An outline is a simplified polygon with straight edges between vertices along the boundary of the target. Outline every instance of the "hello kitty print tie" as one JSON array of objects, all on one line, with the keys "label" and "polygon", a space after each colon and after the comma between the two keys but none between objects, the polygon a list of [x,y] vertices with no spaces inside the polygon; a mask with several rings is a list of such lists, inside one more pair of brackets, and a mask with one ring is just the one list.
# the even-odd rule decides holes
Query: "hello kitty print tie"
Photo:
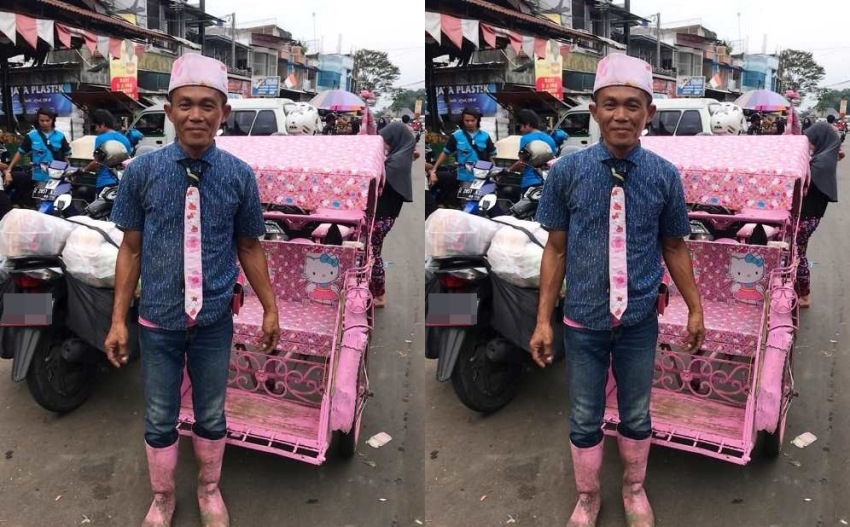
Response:
[{"label": "hello kitty print tie", "polygon": [[201,218],[199,185],[205,162],[201,161],[192,162],[189,158],[181,161],[181,165],[185,168],[189,184],[186,192],[184,210],[184,301],[185,311],[190,321],[194,322],[203,306],[203,284],[201,238]]},{"label": "hello kitty print tie", "polygon": [[618,162],[614,159],[608,159],[605,164],[610,168],[613,180],[613,187],[611,192],[609,210],[609,306],[612,317],[619,323],[628,306],[627,238],[626,233],[626,214],[624,185],[631,163],[627,161]]}]

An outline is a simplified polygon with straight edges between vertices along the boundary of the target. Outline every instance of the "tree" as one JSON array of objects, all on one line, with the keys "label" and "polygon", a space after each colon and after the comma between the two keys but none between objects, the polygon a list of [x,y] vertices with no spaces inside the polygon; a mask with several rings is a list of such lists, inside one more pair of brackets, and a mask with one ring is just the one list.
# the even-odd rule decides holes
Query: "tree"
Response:
[{"label": "tree", "polygon": [[354,59],[355,78],[357,79],[359,88],[369,90],[378,98],[383,94],[390,94],[393,90],[393,85],[400,75],[400,69],[389,60],[387,52],[362,49],[356,52]]},{"label": "tree", "polygon": [[840,101],[843,99],[850,101],[850,89],[846,89],[842,90],[823,90],[820,95],[815,109],[819,111],[824,111],[830,108],[834,109],[836,111],[840,111]]},{"label": "tree", "polygon": [[780,78],[783,83],[784,88],[797,91],[803,99],[808,94],[817,94],[818,85],[825,75],[825,69],[814,60],[812,52],[788,49],[782,51],[779,61]]},{"label": "tree", "polygon": [[415,111],[415,104],[417,99],[421,99],[424,101],[426,94],[425,88],[417,90],[398,89],[393,93],[393,102],[390,108],[392,111],[396,112],[406,108],[412,111]]}]

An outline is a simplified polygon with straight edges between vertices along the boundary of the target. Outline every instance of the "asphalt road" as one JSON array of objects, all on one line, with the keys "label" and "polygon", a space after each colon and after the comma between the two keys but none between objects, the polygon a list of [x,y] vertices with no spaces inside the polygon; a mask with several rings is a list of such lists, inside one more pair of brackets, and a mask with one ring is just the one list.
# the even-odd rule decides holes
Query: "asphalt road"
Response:
[{"label": "asphalt road", "polygon": [[[370,379],[374,396],[366,407],[358,455],[348,461],[333,459],[319,468],[273,455],[227,446],[221,488],[230,511],[233,526],[292,526],[363,527],[408,526],[424,519],[423,472],[424,431],[422,371],[424,340],[421,332],[423,283],[422,269],[424,209],[421,199],[404,207],[402,215],[385,242],[384,256],[388,262],[387,308],[378,312],[370,355]],[[33,402],[24,383],[14,384],[9,380],[11,363],[4,361],[0,363],[0,469],[0,527],[53,527],[78,525],[126,527],[140,525],[151,500],[143,444],[143,405],[139,362],[119,371],[112,370],[101,376],[94,396],[84,406],[63,418],[47,413]],[[197,474],[189,440],[181,444],[177,483],[178,503],[174,527],[193,527],[199,524],[195,479]],[[365,440],[381,431],[389,433],[394,439],[378,450],[364,444]],[[424,173],[422,160],[415,165],[415,177]]]},{"label": "asphalt road", "polygon": [[[850,243],[846,227],[850,222],[850,207],[845,203],[832,204],[808,248],[813,264],[812,308],[803,312],[795,356],[796,390],[800,393],[790,411],[783,454],[773,462],[755,454],[753,462],[746,468],[701,456],[652,446],[647,486],[659,526],[682,527],[794,527],[837,526],[850,524],[850,395],[845,388],[850,384],[850,335],[847,331]],[[426,372],[426,499],[427,525],[438,527],[476,527],[505,525],[546,527],[565,525],[576,501],[569,456],[567,383],[563,364],[526,375],[520,394],[508,407],[486,418],[473,413],[459,403],[449,383],[439,385],[435,379],[435,363],[429,362]],[[603,474],[603,505],[598,527],[622,526],[624,522],[620,491],[621,469],[614,441],[607,441]],[[850,195],[850,160],[839,163],[840,194],[847,202]],[[807,430],[817,435],[817,441],[803,450],[787,443]]]}]

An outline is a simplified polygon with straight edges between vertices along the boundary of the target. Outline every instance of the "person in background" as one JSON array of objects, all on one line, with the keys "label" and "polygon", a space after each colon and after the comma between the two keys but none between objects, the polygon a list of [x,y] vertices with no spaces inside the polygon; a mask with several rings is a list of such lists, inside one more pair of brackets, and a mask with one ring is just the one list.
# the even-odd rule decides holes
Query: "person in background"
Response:
[{"label": "person in background", "polygon": [[413,201],[412,165],[414,160],[415,138],[408,125],[398,122],[392,122],[378,133],[384,139],[387,155],[385,163],[386,181],[383,191],[378,200],[375,220],[371,239],[374,262],[370,286],[376,309],[385,307],[385,291],[386,283],[384,262],[382,256],[382,249],[385,238],[392,228],[401,211],[404,203]]},{"label": "person in background", "polygon": [[812,122],[811,118],[807,116],[803,119],[802,124],[802,131],[805,132],[808,128],[812,126]]},{"label": "person in background", "polygon": [[333,112],[329,112],[325,117],[324,126],[322,131],[323,135],[336,135],[337,120],[336,116]]},{"label": "person in background", "polygon": [[438,169],[445,161],[449,155],[454,155],[458,164],[457,175],[457,181],[461,182],[474,180],[473,172],[465,167],[466,162],[473,164],[480,160],[489,161],[496,152],[495,146],[489,134],[480,128],[481,115],[477,110],[467,107],[461,113],[461,127],[450,136],[442,152],[438,158],[429,174],[429,182],[432,187],[438,183],[437,174]]},{"label": "person in background", "polygon": [[360,133],[361,123],[360,119],[354,116],[351,120],[350,128],[351,130],[350,135],[357,135]]},{"label": "person in background", "polygon": [[[517,116],[517,120],[520,126],[520,131],[523,135],[518,146],[521,152],[531,141],[540,140],[544,142],[551,148],[553,156],[557,154],[558,148],[555,142],[550,135],[540,130],[540,118],[533,110],[523,109],[518,112]],[[530,187],[536,185],[541,185],[543,182],[542,176],[536,168],[525,163],[519,158],[510,168],[511,171],[522,171],[523,175],[521,185],[523,192]]]},{"label": "person in background", "polygon": [[652,68],[647,62],[620,53],[607,55],[598,65],[589,112],[598,123],[603,140],[555,163],[545,184],[535,219],[549,232],[541,263],[537,324],[529,344],[532,357],[540,368],[552,364],[554,335],[551,320],[565,277],[567,285],[563,317],[567,369],[571,408],[569,441],[578,499],[567,527],[595,527],[602,499],[600,483],[605,438],[602,428],[606,405],[605,379],[612,363],[617,386],[619,419],[616,442],[623,465],[622,495],[627,527],[654,527],[654,515],[644,488],[652,434],[650,402],[658,334],[658,302],[664,262],[688,307],[687,352],[698,352],[704,337],[703,311],[694,278],[691,259],[684,237],[691,233],[682,182],[675,166],[640,145],[641,134],[654,114]]},{"label": "person in background", "polygon": [[809,141],[812,154],[810,162],[811,181],[807,193],[803,199],[796,240],[799,259],[795,286],[801,308],[810,308],[810,269],[807,254],[807,247],[811,237],[825,214],[828,204],[838,202],[837,167],[838,162],[843,156],[839,134],[830,123],[816,122],[803,132]]},{"label": "person in background", "polygon": [[21,160],[23,155],[29,155],[33,164],[31,179],[28,175],[14,182],[17,189],[25,193],[27,189],[31,192],[33,182],[43,182],[49,179],[48,172],[40,167],[42,163],[48,164],[54,161],[66,161],[71,152],[71,148],[64,133],[55,128],[57,115],[50,109],[42,107],[38,109],[36,116],[37,120],[36,127],[26,135],[6,170],[4,176],[5,186],[9,187],[13,182],[12,174],[15,167]]},{"label": "person in background", "polygon": [[379,133],[383,128],[387,126],[387,121],[385,117],[381,117],[378,119],[377,130]]},{"label": "person in background", "polygon": [[[129,156],[132,153],[133,147],[129,139],[123,134],[115,130],[115,118],[109,111],[102,109],[97,109],[92,112],[90,118],[95,127],[95,132],[97,135],[94,145],[95,152],[103,146],[107,141],[114,140],[120,142],[127,150]],[[116,174],[107,166],[94,159],[82,170],[88,172],[97,171],[96,189],[98,194],[104,187],[118,185],[118,180]]]}]

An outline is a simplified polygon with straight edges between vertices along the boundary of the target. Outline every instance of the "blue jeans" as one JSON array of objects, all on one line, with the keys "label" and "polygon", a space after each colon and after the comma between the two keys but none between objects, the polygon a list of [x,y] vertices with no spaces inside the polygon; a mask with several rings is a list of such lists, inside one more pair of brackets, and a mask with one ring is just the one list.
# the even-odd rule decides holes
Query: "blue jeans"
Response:
[{"label": "blue jeans", "polygon": [[215,440],[223,438],[226,433],[224,408],[233,330],[232,314],[228,314],[216,323],[183,331],[173,331],[140,327],[140,338],[142,373],[146,404],[145,429],[145,440],[151,447],[160,448],[172,445],[178,438],[177,425],[181,402],[180,390],[184,365],[188,365],[188,371],[191,382],[195,422],[193,432],[204,439]]},{"label": "blue jeans", "polygon": [[618,432],[629,439],[642,440],[651,436],[649,407],[658,329],[657,314],[653,314],[634,326],[621,327],[608,331],[597,331],[565,327],[566,360],[571,401],[570,440],[578,448],[587,448],[599,444],[603,438],[602,426],[606,400],[606,387],[609,362],[613,357],[613,371],[617,385],[617,393],[620,421]]}]

